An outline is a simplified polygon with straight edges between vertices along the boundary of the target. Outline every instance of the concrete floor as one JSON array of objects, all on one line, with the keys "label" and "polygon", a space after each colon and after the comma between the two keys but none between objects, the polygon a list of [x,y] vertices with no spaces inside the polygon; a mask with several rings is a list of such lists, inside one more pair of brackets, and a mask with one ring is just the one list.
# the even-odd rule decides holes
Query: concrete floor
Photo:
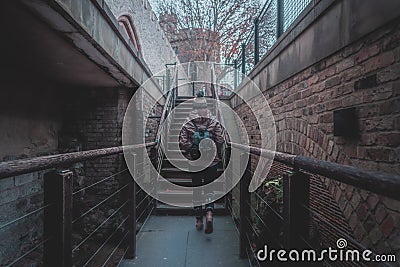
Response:
[{"label": "concrete floor", "polygon": [[227,267],[242,267],[249,266],[247,259],[239,259],[239,238],[233,221],[230,216],[214,216],[214,233],[205,235],[204,231],[199,231],[195,229],[195,218],[191,216],[156,216],[152,215],[137,236],[137,255],[136,259],[123,261],[120,265],[122,267],[141,266],[146,267],[196,267],[205,266],[212,267],[216,266]]}]

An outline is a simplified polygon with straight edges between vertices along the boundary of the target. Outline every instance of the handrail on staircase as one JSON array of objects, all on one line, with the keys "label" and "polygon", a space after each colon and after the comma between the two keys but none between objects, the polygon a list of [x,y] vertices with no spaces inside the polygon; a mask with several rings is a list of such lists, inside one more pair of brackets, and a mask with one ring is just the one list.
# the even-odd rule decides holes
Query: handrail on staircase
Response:
[{"label": "handrail on staircase", "polygon": [[[178,87],[178,68],[176,63],[174,64],[167,64],[175,66],[173,76],[172,83],[167,83],[170,88],[167,88],[167,96],[156,135],[156,147],[155,147],[157,155],[157,172],[160,173],[162,162],[164,156],[163,149],[163,145],[166,144],[166,133],[168,132],[171,120],[171,116],[168,116],[173,108],[176,100]],[[170,77],[167,76],[166,78],[169,82]],[[167,73],[171,73],[168,70]]]},{"label": "handrail on staircase", "polygon": [[[212,81],[211,86],[212,96],[215,100],[214,105],[216,116],[218,121],[222,124],[224,121],[223,115],[221,111],[219,95],[218,94],[218,88],[217,77],[215,69],[215,63],[213,63],[211,69],[211,77]],[[224,127],[222,127],[222,132],[224,136],[225,141],[222,148],[221,147],[222,153],[222,159],[223,167],[225,167],[227,163],[228,162],[226,162],[229,157],[225,154],[229,151],[225,148],[227,148],[227,144],[229,141],[229,136],[226,131]]]}]

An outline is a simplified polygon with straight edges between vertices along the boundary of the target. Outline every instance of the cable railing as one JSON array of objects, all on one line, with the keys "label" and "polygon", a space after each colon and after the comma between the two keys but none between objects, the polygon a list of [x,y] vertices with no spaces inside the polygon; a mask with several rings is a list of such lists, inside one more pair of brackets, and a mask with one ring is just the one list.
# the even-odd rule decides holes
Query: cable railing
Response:
[{"label": "cable railing", "polygon": [[[172,119],[171,113],[175,105],[176,100],[178,92],[178,67],[176,63],[172,64],[166,64],[166,77],[167,95],[161,117],[159,125],[157,129],[155,143],[156,141],[156,145],[154,148],[154,153],[157,155],[154,167],[156,168],[157,172],[155,175],[156,177],[155,182],[159,177],[165,156],[165,152],[168,145],[168,134]],[[155,193],[159,191],[159,182],[157,185],[153,186]],[[169,66],[173,67],[172,74]]]},{"label": "cable railing", "polygon": [[139,145],[123,146],[83,151],[4,162],[0,163],[0,177],[5,178],[40,171],[43,181],[43,202],[42,206],[0,225],[0,231],[4,234],[8,232],[12,236],[13,231],[22,225],[27,224],[36,216],[41,223],[34,223],[39,232],[44,232],[35,241],[25,245],[11,257],[2,259],[1,266],[20,266],[32,263],[48,266],[100,266],[110,264],[116,265],[124,258],[134,258],[136,245],[136,232],[141,224],[145,222],[153,207],[153,199],[142,190],[136,190],[136,185],[128,169],[123,167],[106,177],[100,178],[101,172],[95,174],[88,171],[85,174],[90,184],[77,184],[78,177],[73,168],[74,163],[83,163],[81,167],[96,165],[96,160],[121,155],[124,150],[132,156],[127,160],[133,160],[133,173],[139,173],[136,169],[141,165],[146,167],[136,154],[138,150],[151,148],[155,146],[155,142]]},{"label": "cable railing", "polygon": [[[231,149],[235,148],[244,151],[241,155],[241,166],[245,171],[238,185],[232,191],[233,199],[230,200],[231,214],[240,229],[240,253],[242,257],[248,257],[252,266],[266,266],[271,263],[267,261],[260,261],[257,257],[258,251],[268,244],[268,249],[313,249],[316,253],[316,257],[321,257],[320,251],[328,246],[336,247],[336,241],[343,237],[347,242],[347,249],[357,249],[361,251],[368,249],[348,225],[347,220],[338,206],[337,202],[333,199],[330,191],[326,192],[322,189],[328,181],[354,187],[354,190],[363,190],[369,194],[377,194],[380,198],[384,197],[396,201],[400,201],[400,175],[369,171],[350,166],[289,154],[276,152],[274,153],[268,150],[234,143],[230,143]],[[259,157],[273,160],[272,166],[262,185],[255,191],[249,194],[248,189],[251,179],[254,175],[250,164],[258,161]],[[349,266],[347,262],[333,263],[326,257],[320,262],[326,265]],[[379,251],[386,250],[387,253],[392,252],[390,247],[381,247]],[[352,262],[353,266],[361,266],[362,262]],[[231,171],[232,176],[239,176],[235,172]],[[391,266],[389,261],[382,266]],[[349,203],[354,201],[346,196]],[[249,158],[244,157],[249,150]],[[377,256],[373,250],[371,257]]]},{"label": "cable railing", "polygon": [[[168,64],[167,67],[167,73],[166,77],[167,81],[167,95],[165,103],[162,114],[160,118],[159,126],[157,130],[156,137],[155,141],[157,144],[155,148],[158,156],[159,161],[157,163],[157,172],[160,173],[164,156],[164,150],[168,142],[167,137],[167,133],[168,133],[172,118],[172,116],[169,116],[173,108],[174,108],[178,90],[178,68],[176,63],[174,64]],[[170,65],[172,65],[174,69],[172,75],[170,70],[168,67]]]}]

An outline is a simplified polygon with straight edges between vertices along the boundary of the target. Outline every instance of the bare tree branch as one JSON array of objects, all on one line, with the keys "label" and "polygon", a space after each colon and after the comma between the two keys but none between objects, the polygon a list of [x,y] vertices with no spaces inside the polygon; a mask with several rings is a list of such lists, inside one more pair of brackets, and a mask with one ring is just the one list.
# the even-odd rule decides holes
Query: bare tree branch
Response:
[{"label": "bare tree branch", "polygon": [[250,31],[253,26],[253,21],[260,9],[260,3],[256,0],[156,0],[156,11],[159,15],[161,24],[168,24],[168,21],[163,21],[163,16],[166,14],[176,17],[173,27],[163,27],[172,44],[183,45],[192,52],[192,59],[202,59],[206,58],[212,54],[216,56],[215,61],[230,61],[238,55],[240,45],[246,37],[246,33]]}]

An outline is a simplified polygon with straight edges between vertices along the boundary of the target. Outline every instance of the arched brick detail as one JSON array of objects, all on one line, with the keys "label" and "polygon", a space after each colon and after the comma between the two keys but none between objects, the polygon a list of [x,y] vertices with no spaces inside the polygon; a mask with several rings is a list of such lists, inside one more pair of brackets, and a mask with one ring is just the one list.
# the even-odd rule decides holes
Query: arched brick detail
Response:
[{"label": "arched brick detail", "polygon": [[[277,151],[294,154],[312,157],[343,164],[350,164],[351,160],[335,143],[333,139],[315,126],[300,118],[287,118],[277,123]],[[305,154],[295,152],[287,148],[292,147],[291,143],[297,144]]]},{"label": "arched brick detail", "polygon": [[[288,118],[277,124],[277,151],[335,162],[338,160],[345,161],[349,160],[343,152],[336,148],[334,142],[325,134],[315,126],[300,118]],[[341,230],[347,234],[351,234],[351,228],[348,222],[348,219],[334,197],[334,192],[340,191],[340,183],[317,175],[312,175],[310,181],[311,181],[310,196],[313,201],[309,204],[311,208],[321,214],[324,217],[313,216],[313,221],[317,224],[313,226],[318,228],[320,237],[323,237],[323,246],[330,246],[335,245],[335,241],[341,236],[328,226],[329,223],[336,223]],[[329,203],[330,207],[326,207],[326,204],[321,206],[320,203]]]},{"label": "arched brick detail", "polygon": [[[311,177],[311,196],[321,200],[316,202],[312,208],[316,209],[337,223],[341,223],[342,231],[349,234],[369,249],[374,248],[376,252],[381,247],[386,247],[382,243],[396,244],[393,240],[400,237],[400,231],[395,229],[395,225],[399,223],[399,215],[400,209],[398,201],[392,200],[364,190],[339,182],[316,175]],[[348,165],[351,165],[351,160],[334,142],[315,126],[308,124],[307,121],[297,118],[290,118],[285,120],[281,123],[277,123],[278,128],[277,133],[277,151],[321,159]],[[334,238],[339,238],[340,236],[330,233],[319,233],[329,240],[327,245],[334,245]],[[331,207],[327,210],[318,203],[330,203]],[[321,223],[319,229],[323,231],[330,231],[324,228]],[[393,247],[393,252],[399,248]],[[334,213],[338,211],[342,214]]]},{"label": "arched brick detail", "polygon": [[124,14],[119,16],[118,21],[125,31],[133,45],[137,50],[140,55],[141,53],[141,47],[137,32],[135,27],[134,26],[133,21],[130,15],[128,14]]}]

